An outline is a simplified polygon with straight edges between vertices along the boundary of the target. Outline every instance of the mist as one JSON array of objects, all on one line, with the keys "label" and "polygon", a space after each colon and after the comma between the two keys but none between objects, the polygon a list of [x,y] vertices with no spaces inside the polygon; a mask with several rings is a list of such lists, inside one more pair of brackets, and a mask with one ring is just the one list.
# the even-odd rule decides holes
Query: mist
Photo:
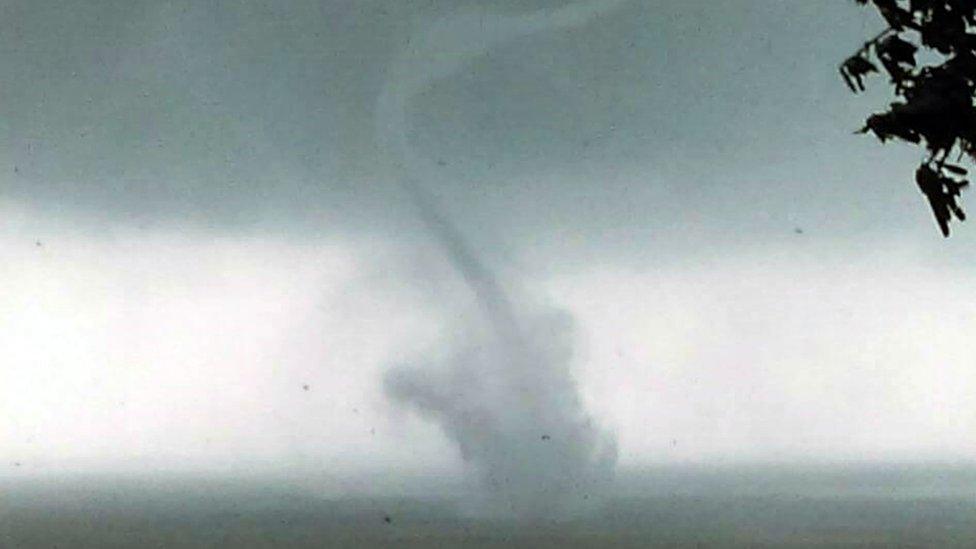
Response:
[{"label": "mist", "polygon": [[227,545],[370,546],[370,539],[412,546],[573,546],[715,545],[840,543],[936,546],[971,545],[976,419],[974,232],[965,224],[943,241],[914,182],[915,151],[853,134],[867,113],[888,103],[883,84],[852,98],[835,66],[885,22],[854,5],[774,1],[368,0],[51,2],[10,0],[0,5],[0,96],[0,418],[0,546]]},{"label": "mist", "polygon": [[417,410],[423,416],[437,423],[455,445],[477,481],[470,511],[529,518],[578,512],[599,500],[609,485],[616,457],[615,441],[584,410],[572,373],[573,335],[571,317],[556,310],[540,313],[518,312],[513,316],[516,323],[503,326],[469,320],[459,328],[464,336],[458,341],[451,341],[433,357],[426,357],[395,368],[385,377],[386,391],[392,399]]}]

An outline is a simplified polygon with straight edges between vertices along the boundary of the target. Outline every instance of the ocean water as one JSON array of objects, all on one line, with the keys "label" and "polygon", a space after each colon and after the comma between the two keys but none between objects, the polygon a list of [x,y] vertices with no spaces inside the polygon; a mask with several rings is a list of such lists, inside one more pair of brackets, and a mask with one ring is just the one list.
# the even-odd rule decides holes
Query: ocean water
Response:
[{"label": "ocean water", "polygon": [[653,547],[976,547],[976,468],[960,466],[887,466],[834,466],[668,467],[620,473],[615,493],[600,510],[582,518],[530,522],[472,517],[460,512],[462,495],[434,484],[396,495],[327,493],[294,479],[164,475],[38,477],[25,475],[0,479],[0,548],[147,547]]}]

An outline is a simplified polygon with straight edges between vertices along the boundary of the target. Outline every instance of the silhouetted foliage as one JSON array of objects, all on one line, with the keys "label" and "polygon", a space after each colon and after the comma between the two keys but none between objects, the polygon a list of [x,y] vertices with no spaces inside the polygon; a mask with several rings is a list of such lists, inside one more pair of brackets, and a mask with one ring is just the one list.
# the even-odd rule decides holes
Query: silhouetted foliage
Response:
[{"label": "silhouetted foliage", "polygon": [[[926,147],[927,155],[916,172],[915,180],[931,207],[936,220],[944,236],[949,236],[949,224],[953,217],[961,221],[966,217],[957,201],[961,190],[968,185],[965,168],[947,162],[954,151],[958,150],[957,162],[965,156],[976,160],[976,109],[973,104],[976,91],[976,0],[855,0],[858,4],[874,6],[889,26],[839,66],[846,85],[855,93],[865,90],[864,78],[882,71],[888,75],[897,98],[886,111],[869,116],[860,133],[870,132],[883,142],[898,139]],[[934,60],[930,63],[921,63],[916,55],[921,51]]]}]

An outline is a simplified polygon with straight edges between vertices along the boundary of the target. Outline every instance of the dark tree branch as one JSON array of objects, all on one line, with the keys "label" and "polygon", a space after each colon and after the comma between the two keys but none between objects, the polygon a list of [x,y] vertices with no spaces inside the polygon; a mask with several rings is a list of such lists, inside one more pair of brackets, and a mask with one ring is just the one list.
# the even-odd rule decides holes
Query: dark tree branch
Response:
[{"label": "dark tree branch", "polygon": [[[872,132],[883,143],[890,139],[906,141],[924,147],[928,154],[916,173],[916,183],[929,203],[943,236],[948,236],[951,219],[963,221],[966,216],[957,201],[962,189],[968,186],[965,169],[945,162],[958,144],[961,157],[976,159],[976,34],[970,31],[976,28],[976,0],[855,0],[862,5],[872,4],[889,26],[869,40],[838,67],[844,82],[855,93],[865,90],[864,79],[872,73],[880,73],[878,64],[889,77],[897,100],[889,105],[888,110],[870,115],[860,133]],[[916,60],[916,51],[926,49],[941,55],[942,63],[920,66]]]}]

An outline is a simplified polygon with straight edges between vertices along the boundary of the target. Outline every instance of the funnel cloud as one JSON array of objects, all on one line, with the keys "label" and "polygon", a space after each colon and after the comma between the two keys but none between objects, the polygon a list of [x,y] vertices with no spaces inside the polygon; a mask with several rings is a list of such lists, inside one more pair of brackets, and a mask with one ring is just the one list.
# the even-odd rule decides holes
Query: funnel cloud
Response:
[{"label": "funnel cloud", "polygon": [[452,342],[445,354],[390,369],[385,379],[386,394],[395,402],[415,410],[438,425],[456,445],[476,481],[479,495],[471,509],[476,512],[529,519],[573,514],[594,504],[611,479],[616,459],[616,439],[596,425],[584,407],[572,373],[574,334],[572,317],[560,310],[532,310],[511,299],[494,274],[481,262],[455,226],[443,215],[422,181],[437,180],[436,170],[411,150],[407,115],[410,100],[439,78],[447,77],[468,61],[510,40],[538,32],[578,27],[624,2],[614,1],[579,2],[557,9],[516,16],[498,16],[469,11],[436,22],[408,42],[409,46],[390,66],[390,77],[377,105],[377,132],[401,184],[450,261],[473,293],[479,314],[458,332],[465,335]]}]

